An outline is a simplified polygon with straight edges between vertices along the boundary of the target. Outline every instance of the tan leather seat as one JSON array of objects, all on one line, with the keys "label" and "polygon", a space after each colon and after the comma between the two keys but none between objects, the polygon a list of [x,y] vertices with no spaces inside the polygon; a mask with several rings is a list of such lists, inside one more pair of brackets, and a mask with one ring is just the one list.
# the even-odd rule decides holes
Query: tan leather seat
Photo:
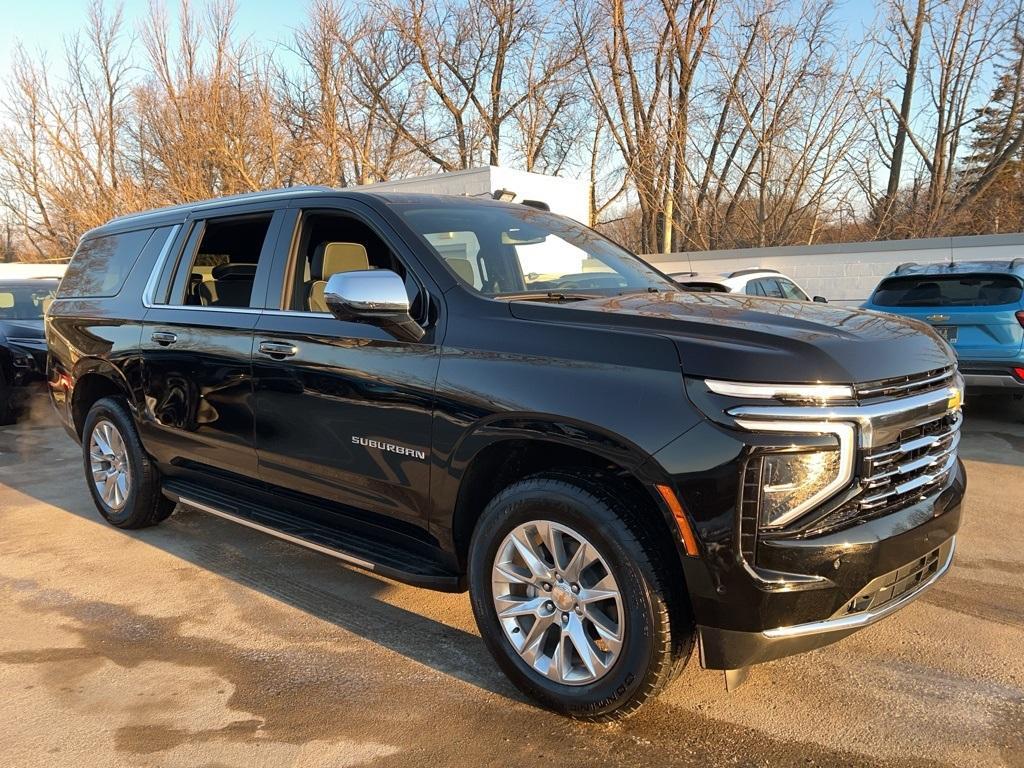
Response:
[{"label": "tan leather seat", "polygon": [[200,303],[204,306],[214,306],[244,308],[249,307],[257,267],[256,263],[226,263],[215,266],[211,271],[211,279],[202,281],[198,289]]},{"label": "tan leather seat", "polygon": [[329,310],[324,299],[324,291],[328,280],[332,275],[343,272],[367,270],[370,268],[366,247],[359,243],[335,242],[326,242],[319,245],[314,253],[311,266],[312,279],[307,286],[307,309],[312,312],[328,312]]},{"label": "tan leather seat", "polygon": [[476,277],[473,268],[472,264],[469,259],[454,257],[450,257],[445,260],[459,278],[460,278],[470,285],[475,286]]}]

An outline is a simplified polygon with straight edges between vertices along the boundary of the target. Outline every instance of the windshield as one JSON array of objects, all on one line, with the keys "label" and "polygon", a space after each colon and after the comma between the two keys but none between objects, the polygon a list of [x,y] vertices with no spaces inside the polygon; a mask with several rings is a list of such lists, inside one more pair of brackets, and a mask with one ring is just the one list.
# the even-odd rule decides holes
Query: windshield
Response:
[{"label": "windshield", "polygon": [[462,281],[482,294],[495,297],[534,294],[541,296],[583,293],[596,295],[655,290],[672,291],[676,286],[641,260],[590,229],[567,218],[525,206],[496,205],[467,202],[466,204],[426,205],[408,204],[394,206],[407,224],[424,239]]},{"label": "windshield", "polygon": [[55,294],[56,282],[47,281],[38,285],[10,284],[0,283],[0,320],[39,320],[43,318],[45,311]]},{"label": "windshield", "polygon": [[1021,283],[1016,277],[1006,275],[922,275],[888,278],[880,284],[872,298],[872,303],[878,306],[892,307],[939,306],[992,306],[1018,303],[1022,295]]}]

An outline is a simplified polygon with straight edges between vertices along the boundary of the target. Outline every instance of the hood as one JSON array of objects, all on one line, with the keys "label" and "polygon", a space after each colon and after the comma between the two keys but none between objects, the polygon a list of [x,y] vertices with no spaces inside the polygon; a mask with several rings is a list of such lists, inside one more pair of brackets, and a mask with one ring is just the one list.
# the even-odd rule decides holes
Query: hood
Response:
[{"label": "hood", "polygon": [[849,309],[825,304],[761,298],[735,294],[699,293],[644,293],[557,304],[510,301],[510,311],[518,318],[553,322],[603,325],[633,332],[650,332],[672,338],[678,349],[683,370],[687,375],[769,383],[859,383],[930,371],[955,363],[953,352],[930,328],[913,320],[885,313]]},{"label": "hood", "polygon": [[42,319],[36,320],[6,320],[0,319],[0,337],[32,339],[44,339],[44,322]]}]

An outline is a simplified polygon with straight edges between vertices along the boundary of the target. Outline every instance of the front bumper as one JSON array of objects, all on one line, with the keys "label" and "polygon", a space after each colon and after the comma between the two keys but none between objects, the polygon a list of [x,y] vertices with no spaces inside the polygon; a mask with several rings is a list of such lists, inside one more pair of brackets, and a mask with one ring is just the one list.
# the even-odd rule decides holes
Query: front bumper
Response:
[{"label": "front bumper", "polygon": [[24,342],[12,339],[7,341],[6,345],[11,358],[11,385],[19,387],[45,380],[47,350],[44,342],[31,340]]},{"label": "front bumper", "polygon": [[818,648],[843,638],[898,611],[923,594],[947,572],[952,562],[966,481],[960,462],[947,487],[935,496],[894,514],[830,535],[776,545],[790,564],[804,563],[800,571],[822,575],[832,569],[833,573],[812,589],[762,591],[757,601],[756,614],[762,618],[762,629],[740,629],[703,625],[698,626],[699,649],[702,666],[713,669],[735,669]]}]

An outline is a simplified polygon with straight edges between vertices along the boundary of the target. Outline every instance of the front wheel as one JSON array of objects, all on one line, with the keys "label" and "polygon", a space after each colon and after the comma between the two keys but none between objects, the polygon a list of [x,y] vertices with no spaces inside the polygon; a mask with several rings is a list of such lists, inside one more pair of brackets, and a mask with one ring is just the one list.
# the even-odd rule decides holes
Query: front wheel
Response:
[{"label": "front wheel", "polygon": [[543,474],[513,484],[491,501],[478,523],[470,546],[469,580],[472,605],[482,637],[501,668],[517,687],[549,709],[580,719],[609,720],[627,715],[668,685],[692,647],[692,625],[687,621],[671,621],[666,575],[654,537],[624,496],[615,494],[610,487],[582,474]]},{"label": "front wheel", "polygon": [[90,491],[97,509],[107,522],[119,528],[134,529],[155,525],[171,514],[175,505],[161,494],[159,475],[149,456],[144,451],[132,418],[123,402],[113,398],[105,398],[96,402],[87,414],[82,437],[84,467]]}]

